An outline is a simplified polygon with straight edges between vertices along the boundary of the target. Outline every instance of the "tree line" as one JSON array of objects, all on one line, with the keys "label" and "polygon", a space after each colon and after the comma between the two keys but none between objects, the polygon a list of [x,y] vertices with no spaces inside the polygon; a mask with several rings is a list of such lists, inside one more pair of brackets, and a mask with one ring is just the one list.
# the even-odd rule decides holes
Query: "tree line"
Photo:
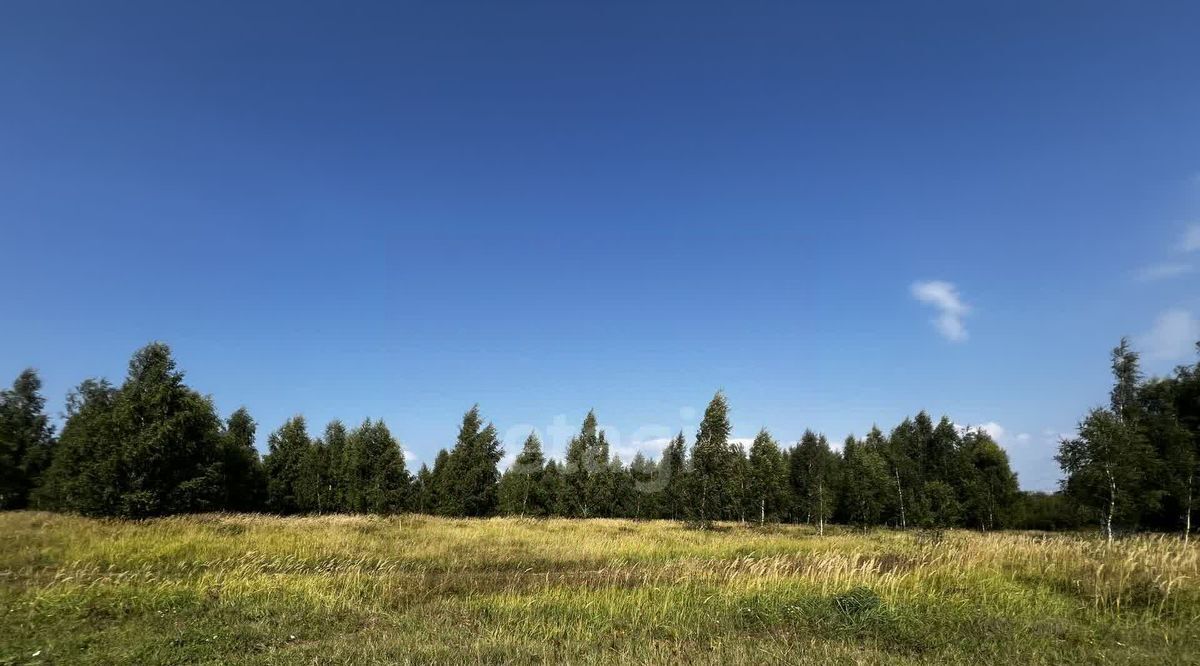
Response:
[{"label": "tree line", "polygon": [[1145,529],[1182,532],[1186,541],[1191,536],[1200,472],[1200,363],[1177,366],[1169,376],[1146,379],[1141,370],[1139,356],[1125,338],[1111,353],[1111,366],[1114,379],[1108,406],[1092,409],[1080,423],[1075,437],[1062,439],[1057,457],[1065,475],[1061,490],[1072,504],[1080,508],[1111,541],[1117,531]]},{"label": "tree line", "polygon": [[257,424],[244,407],[221,420],[212,401],[186,385],[166,344],[153,343],[136,352],[120,387],[101,379],[87,379],[69,393],[61,433],[49,423],[37,373],[27,369],[0,396],[0,508],[36,508],[102,516],[140,517],[203,511],[264,511],[283,514],[336,512],[387,513],[416,512],[449,516],[617,517],[684,520],[704,525],[723,520],[808,523],[821,532],[829,522],[863,526],[1063,529],[1099,519],[1110,533],[1114,524],[1135,528],[1190,529],[1200,438],[1200,367],[1180,367],[1171,378],[1144,380],[1135,355],[1124,341],[1114,352],[1115,382],[1111,407],[1092,411],[1081,424],[1078,437],[1063,441],[1058,457],[1067,476],[1061,493],[1021,493],[1005,452],[984,430],[958,427],[946,416],[935,422],[924,410],[886,432],[874,426],[862,439],[851,436],[835,449],[823,434],[806,431],[796,445],[786,448],[764,428],[747,447],[732,438],[727,397],[715,394],[691,443],[680,431],[654,460],[639,452],[627,463],[614,454],[594,412],[588,413],[561,460],[546,457],[536,432],[529,435],[512,465],[501,474],[498,465],[504,453],[496,428],[474,406],[464,414],[455,443],[413,473],[408,469],[401,446],[383,421],[369,419],[352,428],[335,419],[314,437],[302,415],[291,418],[269,435],[265,457],[255,447]]}]

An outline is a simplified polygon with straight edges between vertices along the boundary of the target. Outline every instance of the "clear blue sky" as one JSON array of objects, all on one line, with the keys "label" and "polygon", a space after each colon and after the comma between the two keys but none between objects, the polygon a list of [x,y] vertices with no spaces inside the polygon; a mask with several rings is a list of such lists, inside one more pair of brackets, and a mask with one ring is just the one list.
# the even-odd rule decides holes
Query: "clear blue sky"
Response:
[{"label": "clear blue sky", "polygon": [[1026,488],[1054,486],[1053,439],[1107,397],[1107,352],[1122,334],[1132,335],[1155,373],[1187,360],[1200,309],[1200,133],[1200,6],[1193,2],[795,3],[423,2],[419,3],[57,2],[13,0],[0,4],[0,273],[4,286],[0,373],[6,381],[28,364],[40,368],[55,412],[69,388],[88,375],[121,380],[130,352],[152,339],[170,342],[192,386],[214,396],[223,416],[244,403],[267,433],[299,411],[319,430],[329,418],[382,417],[417,459],[452,443],[461,413],[477,401],[514,446],[530,426],[555,441],[555,422],[573,429],[592,406],[627,451],[680,428],[692,435],[707,399],[720,387],[730,396],[735,436],[750,437],[763,425],[787,442],[811,427],[837,440],[925,409],[964,424],[997,424]]}]

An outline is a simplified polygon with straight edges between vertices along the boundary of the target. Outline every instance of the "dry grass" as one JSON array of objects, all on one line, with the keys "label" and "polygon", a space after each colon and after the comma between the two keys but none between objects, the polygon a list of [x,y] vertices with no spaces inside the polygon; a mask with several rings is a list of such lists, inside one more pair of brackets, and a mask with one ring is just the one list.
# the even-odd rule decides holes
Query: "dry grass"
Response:
[{"label": "dry grass", "polygon": [[580,663],[824,663],[1186,663],[1200,655],[1200,548],[1157,535],[1124,540],[1111,547],[1085,536],[952,532],[939,539],[889,531],[837,532],[819,538],[806,528],[728,526],[701,532],[673,523],[619,521],[448,520],[421,516],[336,516],[285,518],[245,515],[191,516],[140,522],[101,521],[41,513],[0,513],[0,663]]}]

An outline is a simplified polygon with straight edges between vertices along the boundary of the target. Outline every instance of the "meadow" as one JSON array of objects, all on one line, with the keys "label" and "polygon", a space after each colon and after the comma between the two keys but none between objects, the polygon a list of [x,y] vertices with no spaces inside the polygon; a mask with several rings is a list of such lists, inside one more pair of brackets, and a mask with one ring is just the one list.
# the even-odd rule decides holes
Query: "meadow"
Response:
[{"label": "meadow", "polygon": [[40,512],[0,513],[0,663],[274,664],[317,663],[951,663],[1192,663],[1200,660],[1200,548],[1169,536],[1136,536],[1111,544],[1089,535],[954,531],[935,533],[827,528],[824,537],[803,526],[722,525],[702,531],[677,523],[616,520],[448,519],[412,515],[291,517],[215,514],[136,521],[98,520]]}]

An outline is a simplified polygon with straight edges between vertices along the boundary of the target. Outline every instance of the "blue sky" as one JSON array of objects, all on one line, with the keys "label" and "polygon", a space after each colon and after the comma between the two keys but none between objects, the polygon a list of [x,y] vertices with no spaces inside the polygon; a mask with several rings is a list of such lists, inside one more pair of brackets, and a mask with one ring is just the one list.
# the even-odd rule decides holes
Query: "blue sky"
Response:
[{"label": "blue sky", "polygon": [[244,403],[267,433],[298,412],[319,428],[330,418],[383,417],[416,460],[452,443],[461,413],[477,401],[513,446],[535,426],[556,450],[592,406],[627,454],[681,428],[692,435],[707,399],[720,387],[730,396],[735,436],[750,437],[763,425],[788,442],[810,427],[838,440],[924,409],[963,424],[988,424],[1009,450],[1025,488],[1054,487],[1053,441],[1107,395],[1107,352],[1124,333],[1133,336],[1152,373],[1189,360],[1200,313],[1200,7],[1194,3],[1015,2],[995,3],[331,3],[33,2],[0,3],[0,275],[6,287],[0,334],[0,376],[39,367],[55,412],[69,388],[88,375],[121,379],[131,351],[152,339],[170,342],[193,387],[212,395],[224,415]]}]

